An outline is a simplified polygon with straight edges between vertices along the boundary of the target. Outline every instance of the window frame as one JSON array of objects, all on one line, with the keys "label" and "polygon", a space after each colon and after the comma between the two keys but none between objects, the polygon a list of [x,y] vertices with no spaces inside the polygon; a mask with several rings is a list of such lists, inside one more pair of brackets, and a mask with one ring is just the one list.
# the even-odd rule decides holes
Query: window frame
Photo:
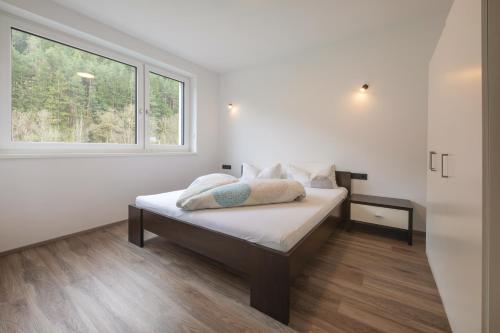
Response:
[{"label": "window frame", "polygon": [[[166,69],[171,67],[165,64],[159,63],[155,66],[151,65],[156,60],[147,61],[128,54],[133,54],[137,52],[124,50],[114,51],[114,47],[102,46],[71,34],[57,30],[23,19],[10,16],[0,11],[0,74],[0,127],[0,158],[19,155],[23,156],[42,156],[53,155],[62,156],[113,154],[140,154],[149,153],[192,152],[191,135],[191,111],[190,104],[191,78]],[[11,52],[12,42],[11,38],[12,28],[74,48],[132,66],[136,68],[136,144],[105,143],[33,142],[16,142],[12,140],[12,61]],[[154,72],[184,82],[184,121],[183,125],[184,145],[158,145],[154,147],[148,144],[146,126],[147,122],[146,101],[148,85],[147,76],[149,68],[154,68]]]},{"label": "window frame", "polygon": [[[189,114],[191,113],[186,111],[190,109],[189,105],[190,97],[189,93],[190,91],[190,79],[184,76],[156,66],[149,65],[145,65],[144,71],[145,91],[144,95],[145,103],[145,118],[144,125],[145,123],[144,137],[146,150],[157,151],[165,150],[178,151],[188,151],[190,146],[190,130],[189,126],[190,122]],[[181,124],[180,128],[182,137],[182,144],[178,145],[158,144],[152,144],[149,140],[150,136],[149,119],[150,102],[149,99],[150,87],[149,74],[151,73],[155,74],[184,83],[183,84],[183,95],[182,114],[179,120]]]}]

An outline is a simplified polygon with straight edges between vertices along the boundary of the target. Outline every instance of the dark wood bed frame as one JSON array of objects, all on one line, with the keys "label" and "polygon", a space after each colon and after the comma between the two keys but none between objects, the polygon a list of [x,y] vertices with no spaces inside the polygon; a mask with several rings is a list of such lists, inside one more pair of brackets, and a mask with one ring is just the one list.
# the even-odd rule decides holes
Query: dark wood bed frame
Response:
[{"label": "dark wood bed frame", "polygon": [[141,247],[144,247],[144,229],[163,237],[171,242],[212,259],[244,275],[249,278],[251,287],[250,305],[282,323],[289,324],[290,286],[308,260],[330,236],[338,226],[348,221],[350,213],[351,173],[336,171],[336,179],[339,186],[348,188],[349,196],[306,235],[291,249],[285,253],[237,238],[232,236],[151,212],[145,209],[141,209],[133,205],[129,205],[129,242]]}]

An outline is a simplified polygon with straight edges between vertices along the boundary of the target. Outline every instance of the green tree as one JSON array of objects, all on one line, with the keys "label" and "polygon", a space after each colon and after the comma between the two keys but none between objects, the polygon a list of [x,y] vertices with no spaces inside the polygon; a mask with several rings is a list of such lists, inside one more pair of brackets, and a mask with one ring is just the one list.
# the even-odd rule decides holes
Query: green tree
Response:
[{"label": "green tree", "polygon": [[[12,30],[12,94],[13,140],[18,141],[43,142],[118,143],[135,143],[136,68],[131,66],[16,30]],[[76,74],[80,72],[91,73],[95,78],[82,78]]]}]

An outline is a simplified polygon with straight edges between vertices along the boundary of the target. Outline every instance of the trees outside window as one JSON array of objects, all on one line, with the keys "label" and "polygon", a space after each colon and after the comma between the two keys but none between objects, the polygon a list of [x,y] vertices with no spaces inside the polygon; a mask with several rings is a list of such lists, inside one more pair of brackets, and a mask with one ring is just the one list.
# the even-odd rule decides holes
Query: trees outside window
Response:
[{"label": "trees outside window", "polygon": [[182,134],[181,130],[182,126],[181,119],[183,111],[183,104],[182,106],[184,87],[184,83],[149,71],[149,99],[150,107],[149,111],[150,133],[149,139],[151,144],[160,144],[175,145],[182,144]]},{"label": "trees outside window", "polygon": [[136,144],[136,85],[137,75],[135,67],[21,31],[12,29],[12,140],[16,142],[108,143],[129,144]]},{"label": "trees outside window", "polygon": [[107,48],[100,47],[76,38],[18,20],[5,17],[0,14],[0,71],[11,74],[0,77],[0,154],[21,153],[35,154],[40,153],[108,152],[191,151],[190,118],[190,85],[191,79],[165,69],[169,67],[151,59],[155,66],[143,60],[148,58],[136,55],[127,56]]}]

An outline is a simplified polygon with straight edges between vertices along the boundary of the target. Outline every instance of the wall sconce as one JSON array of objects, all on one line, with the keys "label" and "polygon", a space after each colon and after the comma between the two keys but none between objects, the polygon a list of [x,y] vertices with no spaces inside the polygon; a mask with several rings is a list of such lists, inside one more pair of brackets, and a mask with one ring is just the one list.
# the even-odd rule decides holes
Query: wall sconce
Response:
[{"label": "wall sconce", "polygon": [[360,92],[366,92],[369,87],[369,85],[365,83],[360,89]]},{"label": "wall sconce", "polygon": [[95,77],[94,75],[86,72],[77,72],[77,75],[82,78],[87,79],[94,79]]},{"label": "wall sconce", "polygon": [[230,103],[228,105],[228,110],[232,110],[233,109],[233,105],[234,104]]}]

